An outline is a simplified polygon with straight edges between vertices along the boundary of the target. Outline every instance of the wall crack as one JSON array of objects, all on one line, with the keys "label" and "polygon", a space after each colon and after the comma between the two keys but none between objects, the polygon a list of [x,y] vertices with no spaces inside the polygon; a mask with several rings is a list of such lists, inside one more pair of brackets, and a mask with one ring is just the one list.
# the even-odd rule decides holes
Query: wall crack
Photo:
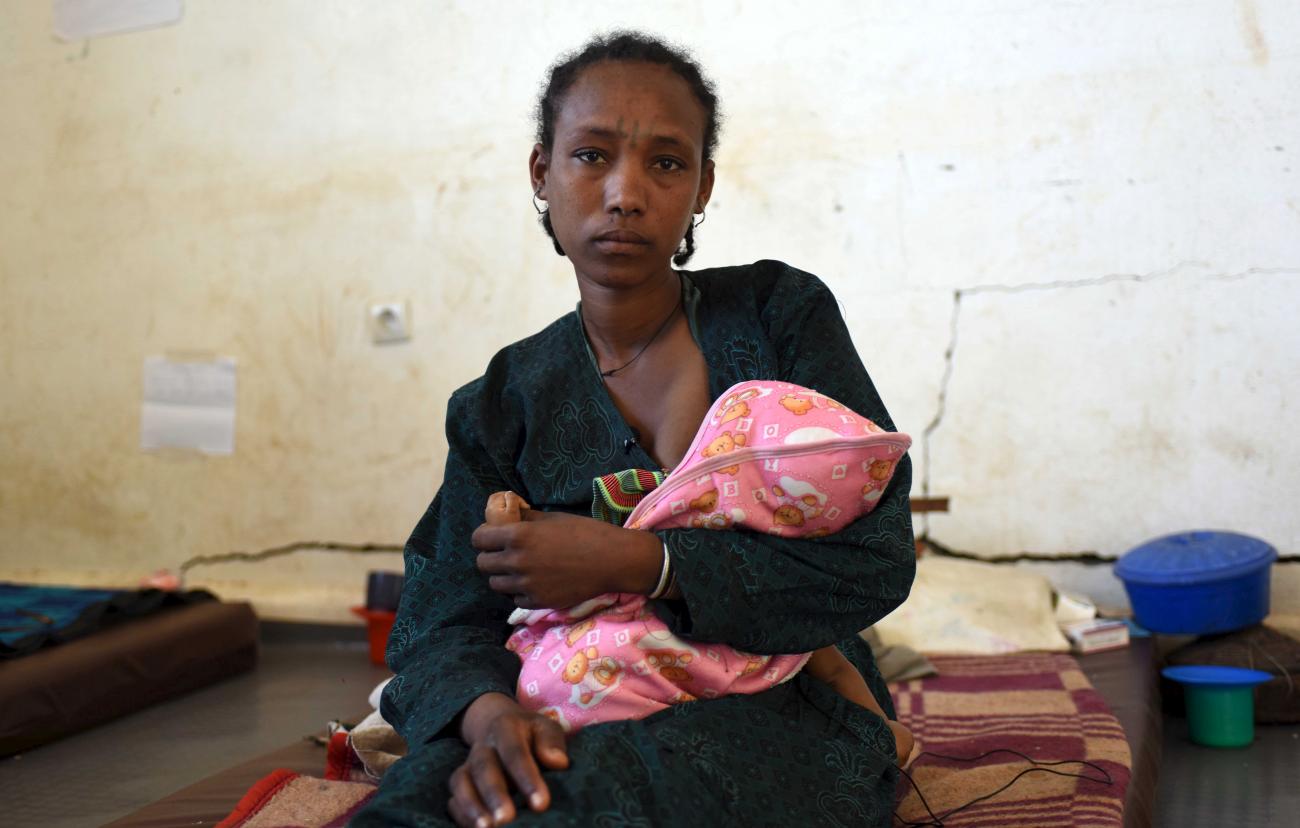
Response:
[{"label": "wall crack", "polygon": [[[945,415],[948,391],[956,362],[956,351],[959,337],[960,315],[963,298],[976,295],[1021,293],[1034,291],[1084,288],[1124,282],[1139,284],[1158,281],[1186,275],[1209,281],[1236,281],[1256,276],[1277,275],[1300,276],[1300,267],[1251,268],[1232,273],[1184,274],[1188,268],[1208,269],[1211,265],[1201,261],[1189,260],[1180,262],[1168,269],[1146,273],[1113,273],[1093,278],[1034,283],[1004,284],[987,284],[955,289],[952,294],[952,311],[949,329],[949,341],[944,353],[944,368],[937,397],[935,414],[924,429],[921,440],[921,451],[924,464],[924,471],[921,478],[921,493],[923,497],[931,497],[931,444],[933,435],[942,424]],[[922,514],[920,537],[930,541],[929,514]]]},{"label": "wall crack", "polygon": [[[1184,269],[1192,267],[1209,268],[1209,263],[1197,261],[1184,261],[1169,269],[1142,274],[1128,273],[1114,273],[1086,279],[1023,283],[1006,285],[1002,284],[987,284],[958,289],[955,293],[970,295],[986,293],[1016,293],[1042,290],[1067,289],[1098,286],[1120,282],[1142,283],[1158,281],[1179,276]],[[1233,273],[1203,274],[1198,277],[1208,281],[1235,281],[1258,275],[1300,275],[1300,268],[1263,268],[1257,267]],[[1194,277],[1198,274],[1186,274]]]},{"label": "wall crack", "polygon": [[178,574],[183,577],[187,571],[198,566],[237,562],[254,563],[303,551],[317,551],[353,554],[401,553],[405,547],[400,545],[373,543],[356,544],[322,541],[300,541],[253,552],[234,551],[230,552],[195,556],[183,562],[178,568]]}]

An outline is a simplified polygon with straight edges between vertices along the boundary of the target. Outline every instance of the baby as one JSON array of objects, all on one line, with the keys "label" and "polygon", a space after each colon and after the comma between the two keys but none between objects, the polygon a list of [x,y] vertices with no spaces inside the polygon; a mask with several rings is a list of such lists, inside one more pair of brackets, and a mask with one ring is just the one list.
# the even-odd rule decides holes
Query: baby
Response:
[{"label": "baby", "polygon": [[[689,664],[697,648],[674,644],[650,631],[636,643],[644,659],[636,665],[626,665],[607,655],[603,660],[594,646],[578,650],[566,663],[553,665],[552,676],[574,685],[573,698],[585,707],[598,703],[617,691],[626,666],[639,673],[660,674],[674,680],[661,699],[663,705],[695,699],[677,688],[688,675],[681,665]],[[902,767],[913,750],[913,738],[908,728],[887,718],[861,675],[834,645],[814,651],[802,666],[814,677],[826,683],[851,702],[870,710],[885,720],[894,737],[898,764]],[[519,521],[529,505],[513,491],[494,493],[487,502],[485,521],[492,526]],[[594,633],[595,624],[584,611],[574,624],[559,628],[571,645]],[[531,653],[544,654],[536,641],[527,640],[527,627],[521,627],[524,637],[517,632],[507,645],[526,661]],[[535,680],[527,685],[522,674],[518,694],[520,701],[531,708],[528,697],[538,695]],[[618,709],[627,718],[639,718],[663,707],[626,706]],[[641,604],[624,621],[646,621],[652,616],[648,609]],[[543,707],[539,711],[556,719],[567,729],[572,729],[559,711],[552,707]],[[762,669],[770,657],[750,656],[755,671]],[[706,656],[713,656],[713,651],[705,649]],[[643,645],[648,638],[652,646]]]}]

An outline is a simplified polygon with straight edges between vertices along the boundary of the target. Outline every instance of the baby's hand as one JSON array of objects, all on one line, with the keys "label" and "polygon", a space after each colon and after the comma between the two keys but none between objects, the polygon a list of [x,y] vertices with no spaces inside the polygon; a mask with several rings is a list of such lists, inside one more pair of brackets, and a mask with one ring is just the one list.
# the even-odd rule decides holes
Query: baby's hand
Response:
[{"label": "baby's hand", "polygon": [[512,491],[501,491],[490,495],[485,511],[485,523],[489,525],[502,525],[521,521],[523,511],[531,508],[528,503]]}]

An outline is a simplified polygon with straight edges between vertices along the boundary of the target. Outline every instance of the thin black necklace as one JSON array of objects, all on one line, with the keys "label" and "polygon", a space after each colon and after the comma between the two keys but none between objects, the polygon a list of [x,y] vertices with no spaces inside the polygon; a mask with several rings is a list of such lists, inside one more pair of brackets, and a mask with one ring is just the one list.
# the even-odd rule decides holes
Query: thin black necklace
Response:
[{"label": "thin black necklace", "polygon": [[625,363],[615,368],[600,372],[601,378],[608,378],[617,372],[626,368],[638,359],[666,328],[670,321],[675,318],[677,311],[681,305],[681,297],[679,293],[678,301],[668,316],[663,322],[652,336],[637,353],[637,354]]}]

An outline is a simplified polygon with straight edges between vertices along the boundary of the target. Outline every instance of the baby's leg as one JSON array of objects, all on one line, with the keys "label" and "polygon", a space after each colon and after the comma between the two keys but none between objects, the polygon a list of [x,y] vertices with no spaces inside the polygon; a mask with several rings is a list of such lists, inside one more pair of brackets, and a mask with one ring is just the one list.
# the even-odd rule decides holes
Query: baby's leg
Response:
[{"label": "baby's leg", "polygon": [[490,495],[485,510],[485,522],[490,525],[501,525],[516,522],[522,520],[522,511],[530,509],[529,504],[512,491],[502,491]]},{"label": "baby's leg", "polygon": [[896,741],[897,764],[904,765],[912,750],[913,738],[909,730],[898,722],[888,719],[861,675],[838,649],[832,645],[816,651],[810,657],[805,668],[813,677],[825,682],[850,701],[872,711],[885,720]]}]

